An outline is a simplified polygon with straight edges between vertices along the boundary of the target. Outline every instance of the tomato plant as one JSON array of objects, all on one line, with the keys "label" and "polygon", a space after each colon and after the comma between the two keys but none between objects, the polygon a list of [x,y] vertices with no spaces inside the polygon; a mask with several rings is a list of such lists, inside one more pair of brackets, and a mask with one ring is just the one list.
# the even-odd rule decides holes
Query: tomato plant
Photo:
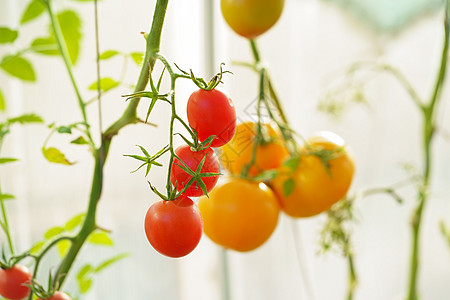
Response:
[{"label": "tomato plant", "polygon": [[[188,145],[179,146],[175,151],[176,155],[181,159],[181,162],[178,158],[174,158],[170,177],[172,184],[176,186],[177,190],[180,191],[188,184],[192,177],[192,176],[179,166],[186,166],[195,172],[198,168],[201,162],[204,161],[200,171],[202,173],[215,173],[219,174],[220,170],[220,166],[217,157],[212,149],[208,148],[204,150],[196,151],[192,151]],[[219,175],[212,175],[214,176],[209,176],[198,178],[188,187],[184,194],[187,196],[196,197],[200,196],[204,194],[198,182],[200,179],[205,184],[207,192],[211,191],[218,181]]]},{"label": "tomato plant", "polygon": [[231,99],[224,93],[216,89],[209,90],[199,89],[191,94],[188,100],[187,107],[187,115],[190,126],[196,130],[200,141],[206,140],[209,136],[214,135],[215,137],[211,144],[211,147],[219,147],[225,145],[233,137],[236,127],[236,113],[234,105]]},{"label": "tomato plant", "polygon": [[[222,165],[233,174],[240,174],[243,170],[252,160],[254,142],[256,135],[256,123],[250,122],[246,122],[238,125],[232,140],[228,144],[221,148],[221,153],[220,157]],[[288,156],[288,152],[279,134],[273,128],[270,124],[263,124],[262,130],[266,137],[267,141],[263,142],[257,146],[254,161],[249,170],[249,175],[254,176],[263,171],[278,168]]]},{"label": "tomato plant", "polygon": [[284,0],[221,0],[221,10],[224,18],[228,25],[238,34],[246,38],[252,39],[262,34],[271,28],[279,19],[283,10],[284,4]]},{"label": "tomato plant", "polygon": [[276,227],[278,221],[279,211],[279,205],[274,194],[270,188],[263,183],[252,182],[237,178],[231,178],[228,182],[215,188],[210,194],[208,199],[205,195],[199,199],[199,208],[203,218],[205,234],[214,242],[224,247],[239,251],[250,251],[260,246],[267,241]]},{"label": "tomato plant", "polygon": [[[50,298],[47,298],[47,300],[72,300],[72,298],[68,295],[65,293],[60,291],[56,291]],[[40,298],[39,298],[36,300],[45,300]]]},{"label": "tomato plant", "polygon": [[284,212],[293,217],[307,217],[315,215],[328,210],[332,205],[345,196],[351,184],[354,172],[354,163],[352,158],[345,146],[344,141],[338,136],[330,132],[325,132],[308,140],[305,147],[301,151],[300,157],[290,160],[290,165],[286,164],[279,168],[278,176],[270,183],[276,195]]},{"label": "tomato plant", "polygon": [[202,233],[202,219],[198,208],[190,198],[182,196],[174,200],[169,201],[161,200],[151,205],[146,214],[144,225],[146,235],[151,245],[159,252],[164,255],[175,258],[184,256],[190,253],[196,247],[200,240]]},{"label": "tomato plant", "polygon": [[0,295],[9,300],[19,300],[29,295],[31,289],[25,285],[31,283],[32,274],[28,268],[19,264],[15,264],[12,268],[8,269],[0,269]]}]

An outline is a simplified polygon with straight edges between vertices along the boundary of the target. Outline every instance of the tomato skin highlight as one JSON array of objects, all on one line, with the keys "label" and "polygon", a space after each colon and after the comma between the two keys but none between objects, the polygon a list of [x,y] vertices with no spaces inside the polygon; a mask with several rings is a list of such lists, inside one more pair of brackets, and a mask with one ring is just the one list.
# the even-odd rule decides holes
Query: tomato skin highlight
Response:
[{"label": "tomato skin highlight", "polygon": [[[211,148],[199,151],[192,151],[188,145],[182,145],[175,150],[176,155],[193,171],[195,172],[198,166],[205,156],[206,154],[206,158],[201,170],[201,173],[220,173],[220,165],[217,157]],[[192,177],[177,165],[185,166],[176,158],[174,158],[170,177],[172,184],[177,187],[178,192],[182,190]],[[190,197],[198,197],[204,194],[202,190],[195,180],[185,192],[184,195]],[[214,187],[219,179],[219,175],[208,177],[201,177],[206,186],[207,192],[211,191]]]},{"label": "tomato skin highlight", "polygon": [[24,284],[31,284],[32,274],[28,268],[20,264],[16,264],[12,268],[5,270],[0,268],[0,295],[9,300],[20,300],[28,296],[30,292],[30,288]]},{"label": "tomato skin highlight", "polygon": [[236,33],[241,36],[250,39],[252,39],[264,33],[268,30],[277,22],[281,15],[284,7],[284,0],[221,0],[221,11],[224,18],[227,23],[232,29]]},{"label": "tomato skin highlight", "polygon": [[244,252],[253,250],[259,247],[268,240],[277,226],[280,208],[275,196],[271,189],[263,183],[252,182],[237,178],[231,178],[224,184],[217,187],[210,193],[209,198],[205,196],[200,198],[198,204],[203,218],[204,226],[204,233],[214,242],[226,248],[238,251]]},{"label": "tomato skin highlight", "polygon": [[224,93],[216,89],[208,90],[199,89],[191,94],[187,103],[187,116],[190,126],[197,131],[200,141],[206,140],[209,136],[214,135],[216,136],[210,146],[213,147],[220,147],[226,144],[233,137],[236,127],[236,111],[232,100]]},{"label": "tomato skin highlight", "polygon": [[145,232],[148,240],[155,250],[166,256],[174,258],[182,257],[193,251],[200,241],[202,234],[202,220],[199,209],[191,199],[187,197],[182,196],[177,199],[169,201],[161,200],[151,205],[146,214],[144,224]]},{"label": "tomato skin highlight", "polygon": [[[232,139],[228,144],[221,148],[220,160],[225,169],[226,169],[232,174],[238,175],[251,161],[253,152],[254,140],[256,136],[257,124],[253,122],[244,122],[237,126],[235,134]],[[248,176],[254,176],[264,171],[278,168],[288,156],[289,152],[283,143],[281,136],[275,131],[271,125],[266,123],[261,125],[271,140],[268,144],[259,145],[256,150],[256,155],[254,163],[250,168]]]},{"label": "tomato skin highlight", "polygon": [[68,295],[65,293],[60,291],[56,291],[50,298],[44,299],[39,298],[36,300],[72,300],[72,298]]},{"label": "tomato skin highlight", "polygon": [[[351,185],[355,169],[354,162],[345,145],[341,143],[342,139],[334,134],[328,133],[323,136],[316,136],[308,140],[309,150],[305,148],[301,150],[302,154],[297,168],[293,171],[289,168],[285,166],[280,167],[277,176],[270,184],[276,195],[282,209],[285,213],[293,217],[309,217],[314,216],[328,210],[334,204],[344,197],[347,193]],[[317,149],[334,150],[340,151],[337,157],[328,161],[329,167],[329,173],[319,157],[309,153]],[[288,196],[284,195],[284,184],[288,180],[292,180],[295,184],[292,192]],[[334,140],[328,138],[335,136]]]}]

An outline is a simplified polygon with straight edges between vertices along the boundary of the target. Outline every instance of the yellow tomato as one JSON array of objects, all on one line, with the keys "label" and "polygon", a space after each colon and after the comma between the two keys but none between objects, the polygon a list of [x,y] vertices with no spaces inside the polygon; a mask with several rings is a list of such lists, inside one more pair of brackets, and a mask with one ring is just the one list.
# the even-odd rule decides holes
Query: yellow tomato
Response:
[{"label": "yellow tomato", "polygon": [[270,29],[279,19],[283,10],[284,4],[284,0],[221,0],[221,10],[224,18],[228,24],[237,34],[250,39],[258,36]]},{"label": "yellow tomato", "polygon": [[278,174],[271,184],[283,211],[287,214],[293,217],[307,217],[316,215],[327,210],[335,203],[345,196],[351,184],[354,173],[354,162],[351,156],[348,152],[342,139],[338,136],[330,132],[325,132],[320,135],[312,138],[307,142],[307,146],[301,150],[301,154],[298,161],[292,165],[288,166],[285,165],[280,168]]},{"label": "yellow tomato", "polygon": [[279,205],[274,194],[270,188],[263,183],[252,182],[237,178],[231,178],[224,184],[213,189],[208,198],[205,196],[200,197],[198,205],[203,219],[203,229],[205,234],[214,242],[224,247],[238,251],[250,251],[260,246],[267,241],[276,227],[278,221],[279,211]]},{"label": "yellow tomato", "polygon": [[[220,158],[222,165],[232,174],[240,174],[242,171],[251,161],[256,133],[257,128],[257,124],[252,122],[246,122],[238,125],[236,129],[235,134],[230,142],[222,147]],[[254,163],[251,167],[249,173],[250,176],[254,176],[263,171],[278,168],[288,156],[288,152],[279,134],[268,124],[263,124],[262,129],[270,139],[270,141],[264,144],[259,145],[256,150],[256,154]]]}]

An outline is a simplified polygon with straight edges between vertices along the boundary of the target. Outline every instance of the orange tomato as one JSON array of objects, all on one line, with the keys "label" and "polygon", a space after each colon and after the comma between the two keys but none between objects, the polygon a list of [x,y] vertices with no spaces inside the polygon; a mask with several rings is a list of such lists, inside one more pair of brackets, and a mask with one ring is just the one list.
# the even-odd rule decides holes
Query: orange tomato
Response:
[{"label": "orange tomato", "polygon": [[301,154],[297,163],[280,167],[279,172],[271,184],[283,211],[287,214],[293,217],[307,217],[316,215],[327,210],[335,203],[345,196],[351,184],[355,169],[353,159],[345,147],[345,143],[340,137],[333,133],[329,132],[324,132],[308,140],[307,145],[301,150]]},{"label": "orange tomato", "polygon": [[204,233],[214,242],[224,247],[238,251],[250,251],[260,246],[269,239],[277,224],[280,208],[275,196],[271,189],[263,183],[252,182],[237,178],[231,178],[224,184],[213,189],[208,198],[204,196],[200,198],[198,204],[203,220],[203,225]]},{"label": "orange tomato", "polygon": [[[232,174],[240,174],[245,167],[251,162],[253,151],[254,141],[256,134],[257,124],[252,122],[246,122],[238,125],[235,134],[230,142],[221,148],[220,160],[225,169],[227,169]],[[263,171],[278,168],[288,156],[288,151],[284,145],[280,136],[273,128],[270,124],[263,124],[262,129],[270,139],[268,143],[259,145],[256,150],[256,154],[254,163],[251,167],[249,173],[250,176],[254,176]]]}]

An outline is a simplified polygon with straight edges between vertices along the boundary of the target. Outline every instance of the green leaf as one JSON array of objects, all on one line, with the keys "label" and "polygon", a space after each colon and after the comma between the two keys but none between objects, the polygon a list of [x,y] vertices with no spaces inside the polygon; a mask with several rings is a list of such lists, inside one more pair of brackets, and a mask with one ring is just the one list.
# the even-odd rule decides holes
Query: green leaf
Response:
[{"label": "green leaf", "polygon": [[97,273],[101,271],[106,268],[122,259],[123,259],[130,256],[128,253],[122,253],[104,261],[99,265],[95,268],[95,272]]},{"label": "green leaf", "polygon": [[285,197],[289,197],[292,193],[294,190],[295,186],[295,182],[293,178],[289,178],[283,182],[283,193]]},{"label": "green leaf", "polygon": [[61,241],[57,243],[58,252],[60,256],[60,257],[64,257],[67,253],[69,249],[70,245],[70,242],[67,240],[61,240]]},{"label": "green leaf", "polygon": [[57,226],[58,227],[54,227],[47,230],[44,235],[44,238],[48,240],[60,234],[65,231],[63,227]]},{"label": "green leaf", "polygon": [[254,177],[253,179],[257,181],[269,181],[273,179],[277,176],[278,173],[277,170],[267,170],[263,172]]},{"label": "green leaf", "polygon": [[45,10],[45,6],[41,0],[32,0],[27,7],[24,12],[21,19],[20,24],[24,24],[40,16]]},{"label": "green leaf", "polygon": [[16,55],[8,55],[3,57],[2,61],[0,63],[0,67],[11,76],[21,79],[25,81],[36,81],[36,76],[33,68],[30,62],[24,58]]},{"label": "green leaf", "polygon": [[72,132],[72,131],[71,127],[67,126],[60,126],[57,128],[57,132],[59,133],[66,134],[71,134]]},{"label": "green leaf", "polygon": [[55,39],[52,35],[48,37],[39,37],[33,40],[32,44],[31,42],[31,47],[33,51],[40,54],[49,55],[59,55],[60,53]]},{"label": "green leaf", "polygon": [[68,221],[67,222],[64,227],[66,231],[71,231],[81,224],[83,221],[85,217],[85,213],[83,213],[78,215],[77,215]]},{"label": "green leaf", "polygon": [[109,246],[113,246],[113,244],[114,244],[112,240],[106,232],[94,232],[89,236],[87,241],[93,244],[100,245]]},{"label": "green leaf", "polygon": [[293,173],[298,167],[300,162],[300,158],[299,156],[295,156],[287,159],[282,165],[288,167]]},{"label": "green leaf", "polygon": [[31,255],[32,254],[36,254],[45,244],[45,242],[43,241],[39,241],[41,242],[38,242],[34,245],[33,246],[30,250]]},{"label": "green leaf", "polygon": [[20,160],[16,158],[0,158],[0,164],[3,164],[13,162]]},{"label": "green leaf", "polygon": [[66,165],[73,165],[74,163],[67,160],[67,159],[63,153],[59,150],[53,147],[48,147],[50,148],[42,148],[42,153],[43,151],[44,156],[49,162],[61,164]]},{"label": "green leaf", "polygon": [[0,91],[0,111],[5,111],[6,107],[6,103],[5,99],[1,90]]},{"label": "green leaf", "polygon": [[15,199],[15,196],[10,194],[0,194],[0,200],[6,200]]},{"label": "green leaf", "polygon": [[81,292],[82,293],[86,293],[90,288],[92,284],[92,280],[91,278],[93,270],[93,267],[88,264],[84,266],[83,267],[76,276],[79,288]]},{"label": "green leaf", "polygon": [[88,144],[88,143],[84,137],[83,136],[79,136],[79,137],[71,141],[70,143],[79,145],[83,145]]},{"label": "green leaf", "polygon": [[[105,77],[100,79],[100,87],[103,92],[105,92],[118,86],[120,83],[111,78],[107,77]],[[98,84],[97,80],[96,82],[92,83],[88,88],[90,90],[97,90]]]},{"label": "green leaf", "polygon": [[43,121],[41,117],[33,113],[29,113],[31,114],[27,114],[21,115],[17,117],[8,119],[7,122],[11,124],[14,123],[26,124],[31,123],[43,123]]},{"label": "green leaf", "polygon": [[82,35],[81,30],[81,20],[77,13],[71,10],[67,10],[58,14],[57,18],[61,28],[62,34],[66,43],[70,58],[73,64],[76,64],[78,57],[80,49],[80,43]]},{"label": "green leaf", "polygon": [[115,50],[107,50],[103,52],[99,57],[100,60],[106,60],[115,56],[119,54],[119,52]]},{"label": "green leaf", "polygon": [[130,55],[134,62],[139,66],[141,65],[143,61],[144,55],[142,52],[133,52],[131,53],[130,54]]},{"label": "green leaf", "polygon": [[18,31],[5,27],[0,27],[0,44],[11,43],[13,42],[17,39],[18,35]]}]

